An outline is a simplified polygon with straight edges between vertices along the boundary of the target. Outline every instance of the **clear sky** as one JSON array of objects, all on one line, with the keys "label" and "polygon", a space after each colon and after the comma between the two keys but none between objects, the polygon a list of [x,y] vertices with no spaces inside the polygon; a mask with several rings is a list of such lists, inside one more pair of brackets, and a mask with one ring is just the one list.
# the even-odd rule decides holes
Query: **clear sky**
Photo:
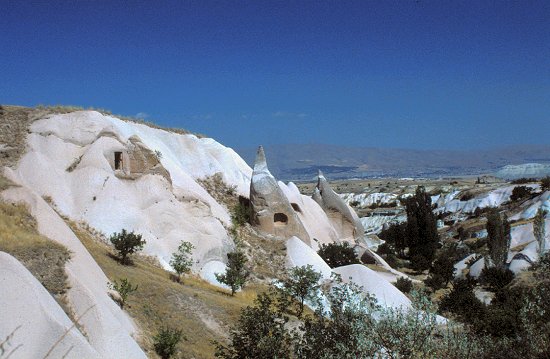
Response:
[{"label": "clear sky", "polygon": [[209,135],[223,143],[235,147],[288,143],[323,143],[344,145],[434,149],[482,148],[512,144],[550,144],[550,1],[428,1],[424,0],[318,1],[161,1],[36,1],[0,0],[0,103],[25,105],[50,104],[67,104],[105,108],[119,114],[141,116],[163,125],[184,128]]}]

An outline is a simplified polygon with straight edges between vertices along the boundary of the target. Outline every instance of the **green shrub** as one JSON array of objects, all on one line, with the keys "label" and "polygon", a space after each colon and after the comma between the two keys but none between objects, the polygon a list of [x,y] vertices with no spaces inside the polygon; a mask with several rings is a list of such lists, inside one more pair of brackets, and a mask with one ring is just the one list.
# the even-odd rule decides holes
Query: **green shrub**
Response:
[{"label": "green shrub", "polygon": [[232,252],[227,254],[228,262],[225,273],[222,274],[218,273],[215,274],[217,280],[221,283],[228,285],[231,289],[232,293],[230,294],[233,296],[237,290],[243,287],[250,273],[246,270],[245,266],[247,259],[244,253],[240,251]]},{"label": "green shrub", "polygon": [[290,269],[288,278],[281,281],[282,288],[282,292],[294,299],[297,303],[297,316],[300,318],[303,312],[305,300],[310,299],[314,299],[320,286],[318,283],[321,277],[321,273],[315,271],[311,265],[306,265],[308,266],[294,267]]},{"label": "green shrub", "polygon": [[292,337],[285,326],[288,321],[288,317],[283,314],[276,305],[275,300],[269,293],[260,293],[255,301],[255,305],[242,309],[238,322],[230,329],[229,334],[230,342],[227,346],[215,341],[216,357],[230,359],[277,358],[282,359],[291,358],[291,354]]},{"label": "green shrub", "polygon": [[455,270],[454,264],[465,256],[464,249],[459,249],[457,245],[453,243],[454,244],[447,245],[438,252],[435,261],[434,261],[430,270],[430,275],[424,283],[435,290],[448,286],[446,285],[453,279]]},{"label": "green shrub", "polygon": [[518,178],[520,179],[513,180],[512,179],[511,184],[522,184],[533,183],[537,181],[535,178]]},{"label": "green shrub", "polygon": [[503,288],[507,285],[512,281],[514,277],[514,273],[510,270],[506,268],[491,267],[489,268],[485,268],[483,269],[479,278],[479,282],[484,285],[490,288],[491,290],[496,291]]},{"label": "green shrub", "polygon": [[172,357],[176,352],[176,348],[177,344],[181,341],[182,337],[182,330],[165,327],[162,327],[158,334],[153,337],[154,343],[154,348],[156,353],[163,359],[168,359]]},{"label": "green shrub", "polygon": [[474,295],[473,288],[476,281],[469,277],[464,279],[457,279],[452,282],[452,290],[443,297],[440,303],[439,309],[443,312],[448,312],[454,314],[457,318],[463,322],[471,324],[482,319],[486,311],[486,306]]},{"label": "green shrub", "polygon": [[134,287],[131,282],[128,281],[128,279],[124,278],[119,282],[115,279],[112,283],[108,283],[108,287],[111,289],[116,291],[120,296],[120,300],[119,302],[121,309],[123,309],[127,299],[128,295],[134,292],[138,289],[138,284]]},{"label": "green shrub", "polygon": [[542,191],[546,191],[550,190],[550,176],[546,176],[540,180],[540,186]]},{"label": "green shrub", "polygon": [[396,282],[395,285],[395,287],[404,293],[409,293],[412,289],[413,285],[411,280],[407,278],[403,277],[399,277]]},{"label": "green shrub", "polygon": [[343,266],[351,264],[355,264],[360,263],[353,248],[346,242],[340,243],[322,244],[318,252],[319,256],[332,268]]},{"label": "green shrub", "polygon": [[188,273],[191,269],[193,262],[191,255],[191,253],[194,247],[190,242],[185,241],[181,241],[177,251],[173,253],[170,262],[170,264],[174,270],[178,275],[178,283],[181,279],[181,275],[184,273]]},{"label": "green shrub", "polygon": [[146,241],[142,239],[142,236],[133,232],[128,232],[124,229],[119,233],[115,233],[110,237],[110,241],[118,252],[119,259],[122,264],[128,264],[130,263],[128,255],[132,254],[143,249],[144,244],[145,245]]},{"label": "green shrub", "polygon": [[238,202],[238,203],[234,205],[231,211],[231,219],[234,226],[242,226],[250,222],[250,210],[248,206],[241,202]]},{"label": "green shrub", "polygon": [[512,191],[512,193],[510,197],[510,200],[514,202],[517,201],[530,197],[532,195],[533,189],[529,187],[523,186],[516,186]]}]

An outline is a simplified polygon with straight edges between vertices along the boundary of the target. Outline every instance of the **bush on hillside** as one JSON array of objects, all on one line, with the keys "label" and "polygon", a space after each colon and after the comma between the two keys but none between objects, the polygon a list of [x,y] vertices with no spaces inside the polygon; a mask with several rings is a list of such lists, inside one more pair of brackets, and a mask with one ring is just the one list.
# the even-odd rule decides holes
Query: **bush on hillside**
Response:
[{"label": "bush on hillside", "polygon": [[176,346],[181,340],[183,336],[182,330],[178,329],[164,327],[153,337],[154,343],[154,348],[156,353],[163,359],[168,359],[172,357],[176,354]]},{"label": "bush on hillside", "polygon": [[247,259],[244,253],[240,251],[235,251],[227,254],[228,261],[225,273],[216,273],[215,275],[217,280],[221,283],[228,285],[231,289],[231,295],[233,296],[237,290],[243,287],[247,280],[250,274],[245,267]]},{"label": "bush on hillside", "polygon": [[231,218],[233,225],[238,226],[242,226],[246,224],[246,223],[250,223],[250,210],[248,206],[241,202],[238,202],[238,203],[234,205],[231,211]]},{"label": "bush on hillside", "polygon": [[503,288],[507,285],[512,281],[514,277],[514,273],[510,270],[506,268],[489,267],[491,268],[485,268],[483,269],[479,278],[479,282],[483,285],[489,287],[492,291],[497,291]]},{"label": "bush on hillside", "polygon": [[413,286],[412,282],[410,279],[403,277],[399,277],[396,282],[395,285],[395,287],[404,293],[408,293],[412,290]]},{"label": "bush on hillside", "polygon": [[128,279],[124,278],[120,282],[115,279],[112,283],[108,283],[108,287],[118,293],[120,297],[119,304],[122,310],[124,306],[129,295],[134,292],[138,289],[138,285],[134,286]]},{"label": "bush on hillside", "polygon": [[443,297],[440,303],[439,308],[443,313],[447,312],[451,313],[462,322],[471,324],[474,323],[485,315],[486,307],[475,295],[473,289],[476,281],[469,277],[462,279],[457,279],[452,282],[452,290]]},{"label": "bush on hillside", "polygon": [[240,317],[235,325],[230,328],[229,335],[230,341],[227,346],[219,342],[215,342],[216,350],[215,357],[228,359],[247,358],[291,358],[292,338],[286,326],[289,319],[280,309],[276,304],[276,298],[270,293],[260,293],[254,302],[255,306],[249,306],[241,310]]},{"label": "bush on hillside", "polygon": [[322,244],[318,252],[319,256],[332,268],[338,267],[351,264],[356,264],[360,263],[353,248],[346,241],[341,243],[336,243]]},{"label": "bush on hillside", "polygon": [[128,264],[131,262],[127,256],[142,250],[146,242],[140,234],[136,234],[133,232],[128,232],[124,229],[119,233],[115,233],[110,237],[110,241],[118,252],[118,256],[122,264]]},{"label": "bush on hillside", "polygon": [[170,261],[170,265],[178,275],[177,280],[180,283],[182,274],[187,273],[191,270],[191,268],[193,261],[191,254],[194,247],[190,242],[185,241],[181,241],[176,252],[173,253]]},{"label": "bush on hillside", "polygon": [[288,277],[284,279],[280,282],[281,286],[281,290],[284,295],[289,296],[297,302],[297,309],[296,313],[298,317],[301,317],[304,310],[304,305],[306,300],[314,300],[320,287],[318,283],[321,277],[321,273],[315,271],[312,266],[308,264],[307,266],[296,267],[290,268]]}]

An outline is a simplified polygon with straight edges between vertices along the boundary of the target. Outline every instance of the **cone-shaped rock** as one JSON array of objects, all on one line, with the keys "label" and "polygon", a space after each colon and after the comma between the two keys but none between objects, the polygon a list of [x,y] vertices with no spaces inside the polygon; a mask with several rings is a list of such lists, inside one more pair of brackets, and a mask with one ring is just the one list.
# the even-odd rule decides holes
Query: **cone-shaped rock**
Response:
[{"label": "cone-shaped rock", "polygon": [[267,166],[264,150],[261,145],[258,150],[252,176],[250,190],[251,218],[252,224],[258,227],[264,232],[287,239],[295,235],[309,245],[310,239],[303,225],[273,176],[271,174]]},{"label": "cone-shaped rock", "polygon": [[355,211],[345,203],[341,197],[333,191],[326,179],[321,171],[319,170],[317,186],[312,197],[325,211],[339,235],[341,240],[354,241],[360,241],[364,239],[364,228]]}]

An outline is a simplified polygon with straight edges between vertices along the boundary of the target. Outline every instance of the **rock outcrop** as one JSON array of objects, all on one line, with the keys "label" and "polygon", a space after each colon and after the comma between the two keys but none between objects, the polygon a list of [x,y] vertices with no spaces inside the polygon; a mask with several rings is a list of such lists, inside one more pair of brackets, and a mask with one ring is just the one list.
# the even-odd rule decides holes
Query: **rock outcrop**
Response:
[{"label": "rock outcrop", "polygon": [[264,151],[261,145],[258,150],[251,181],[250,188],[251,220],[252,224],[256,226],[264,232],[287,240],[295,235],[310,246],[310,237],[297,215],[296,210],[291,205],[275,179],[269,171],[267,165]]},{"label": "rock outcrop", "polygon": [[354,210],[346,204],[342,198],[333,191],[323,174],[319,171],[317,187],[312,197],[325,211],[333,226],[337,233],[340,240],[352,243],[364,240],[364,229],[362,224]]},{"label": "rock outcrop", "polygon": [[172,182],[169,172],[162,166],[161,161],[162,153],[159,151],[154,152],[144,144],[138,136],[134,135],[128,139],[128,143],[125,151],[114,151],[109,161],[117,177],[125,179],[135,179],[148,174],[156,174],[162,176],[171,184]]}]

